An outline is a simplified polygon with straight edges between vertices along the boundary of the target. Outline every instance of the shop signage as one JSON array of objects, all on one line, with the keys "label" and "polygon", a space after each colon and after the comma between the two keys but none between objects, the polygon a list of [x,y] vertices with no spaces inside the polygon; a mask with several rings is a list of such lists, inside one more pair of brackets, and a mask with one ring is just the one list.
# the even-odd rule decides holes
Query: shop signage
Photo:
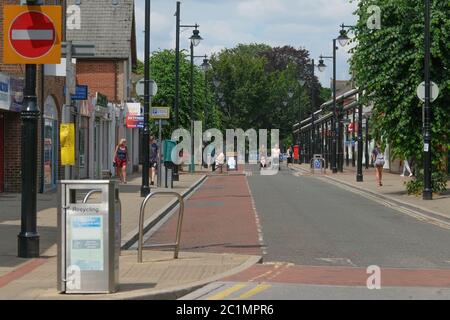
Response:
[{"label": "shop signage", "polygon": [[10,90],[11,102],[10,107],[10,111],[19,112],[21,112],[24,98],[24,93],[23,95],[24,87],[24,81],[25,80],[12,77],[10,77],[10,87],[9,85]]},{"label": "shop signage", "polygon": [[97,93],[96,98],[96,105],[102,107],[107,108],[108,106],[108,100],[106,96],[100,93]]},{"label": "shop signage", "polygon": [[10,89],[9,82],[9,76],[4,75],[0,74],[0,109],[10,110],[10,94],[9,87]]},{"label": "shop signage", "polygon": [[75,165],[75,127],[73,123],[71,124],[62,124],[60,130],[60,134],[61,156],[61,166],[71,166]]},{"label": "shop signage", "polygon": [[144,117],[145,116],[141,115],[128,114],[126,120],[126,125],[128,129],[143,129],[144,127]]},{"label": "shop signage", "polygon": [[[78,101],[87,100],[88,98],[88,86],[84,85],[77,85],[76,88],[75,94],[71,95],[72,102],[73,101]],[[64,96],[66,92],[66,85],[64,88]]]}]

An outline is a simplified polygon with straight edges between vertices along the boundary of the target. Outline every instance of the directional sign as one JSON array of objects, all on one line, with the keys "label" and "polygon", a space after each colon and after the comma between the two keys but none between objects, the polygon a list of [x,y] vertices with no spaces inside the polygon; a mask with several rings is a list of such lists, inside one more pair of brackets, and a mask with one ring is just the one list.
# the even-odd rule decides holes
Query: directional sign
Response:
[{"label": "directional sign", "polygon": [[[144,97],[145,87],[145,79],[143,78],[137,82],[136,85],[136,94],[140,97]],[[157,92],[158,92],[158,87],[155,81],[154,80],[150,80],[150,96],[156,96]]]},{"label": "directional sign", "polygon": [[[432,82],[431,83],[431,102],[434,102],[439,96],[440,91],[438,86],[436,83]],[[418,86],[417,91],[417,95],[421,101],[425,102],[425,82],[423,82]]]},{"label": "directional sign", "polygon": [[13,6],[4,6],[4,23],[3,27],[4,41],[4,56],[3,63],[8,64],[59,64],[61,60],[61,20],[62,22],[61,6]]},{"label": "directional sign", "polygon": [[161,119],[166,120],[170,119],[170,108],[168,107],[152,107],[151,109],[151,113],[150,115],[151,119]]}]

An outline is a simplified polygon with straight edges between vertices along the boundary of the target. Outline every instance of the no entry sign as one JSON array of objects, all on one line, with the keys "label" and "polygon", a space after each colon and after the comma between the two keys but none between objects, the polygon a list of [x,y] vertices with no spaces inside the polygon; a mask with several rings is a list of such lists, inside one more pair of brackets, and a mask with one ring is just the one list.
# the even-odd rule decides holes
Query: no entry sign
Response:
[{"label": "no entry sign", "polygon": [[6,64],[59,64],[61,60],[61,6],[4,6],[4,57],[3,62]]}]

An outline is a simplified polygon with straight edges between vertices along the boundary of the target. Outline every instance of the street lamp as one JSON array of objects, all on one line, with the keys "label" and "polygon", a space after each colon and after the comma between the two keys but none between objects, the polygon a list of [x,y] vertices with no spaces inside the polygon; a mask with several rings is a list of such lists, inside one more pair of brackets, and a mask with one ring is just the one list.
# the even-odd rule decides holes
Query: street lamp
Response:
[{"label": "street lamp", "polygon": [[[190,81],[190,112],[191,134],[191,162],[189,166],[189,173],[195,173],[194,152],[194,122],[195,120],[193,119],[194,115],[194,59],[200,57],[205,57],[203,56],[194,56],[194,47],[198,46],[200,42],[204,39],[200,37],[199,33],[200,33],[198,29],[199,25],[195,24],[194,26],[193,35],[189,39],[191,40],[190,49],[191,64]],[[184,27],[190,27],[188,26],[181,26]]]},{"label": "street lamp", "polygon": [[[311,58],[310,62],[311,62],[310,68],[311,78],[310,86],[311,116],[311,126],[312,124],[311,133],[311,143],[312,145],[310,149],[310,160],[312,159],[314,155],[316,150],[315,146],[316,142],[315,115],[316,114],[314,114],[316,110],[315,104],[314,84],[315,72],[315,68],[320,66],[315,64],[315,60]],[[302,85],[306,84],[307,80],[303,79],[299,79],[299,84]]]},{"label": "street lamp", "polygon": [[145,56],[144,67],[144,127],[142,137],[142,156],[143,154],[142,173],[141,197],[147,197],[150,193],[150,183],[149,170],[150,166],[149,159],[150,148],[149,144],[150,136],[150,129],[149,125],[150,119],[150,30],[151,8],[150,0],[146,0],[145,5],[145,35],[144,54]]},{"label": "street lamp", "polygon": [[[21,231],[18,236],[18,258],[34,258],[39,257],[40,253],[39,247],[40,237],[37,231],[37,153],[38,155],[37,145],[38,121],[40,113],[37,103],[36,88],[36,64],[27,64],[25,67],[25,82],[23,106],[21,112],[22,127],[21,132],[21,138],[22,152],[21,156],[22,182],[21,215]],[[28,1],[27,4],[35,4],[36,1]]]},{"label": "street lamp", "polygon": [[[175,97],[174,101],[175,117],[175,129],[179,129],[179,117],[180,95],[180,28],[195,28],[193,34],[190,38],[191,42],[191,63],[193,66],[193,47],[198,45],[202,39],[199,34],[198,25],[181,25],[181,5],[180,1],[177,1],[176,6],[176,43],[175,56],[176,54],[175,63]],[[179,169],[176,165],[173,171],[173,181],[179,181]],[[193,83],[191,80],[191,111],[192,109]],[[193,69],[191,69],[191,77],[193,77]]]},{"label": "street lamp", "polygon": [[[362,131],[363,123],[363,108],[362,104],[358,104],[358,135],[357,139],[358,143],[357,176],[357,182],[364,182],[363,171],[363,163],[362,165],[363,157],[363,135]],[[348,29],[354,28],[354,26],[342,24],[340,34],[337,39],[340,45],[344,47],[349,43],[350,39],[348,35]]]},{"label": "street lamp", "polygon": [[204,72],[205,80],[205,86],[204,90],[205,98],[204,96],[205,101],[204,110],[205,121],[205,125],[207,128],[208,118],[209,117],[208,110],[208,81],[207,74],[212,68],[211,64],[209,62],[209,58],[208,60],[207,55],[205,55],[202,63],[201,68]]},{"label": "street lamp", "polygon": [[337,39],[341,47],[345,47],[348,43],[350,40],[350,38],[348,36],[348,31],[345,29],[349,28],[353,28],[355,26],[348,26],[344,24],[343,24],[340,26],[341,28],[340,34]]},{"label": "street lamp", "polygon": [[431,103],[431,78],[430,74],[431,60],[431,7],[430,0],[425,0],[425,57],[424,76],[425,74],[425,95],[423,140],[424,140],[424,181],[423,200],[433,200],[432,179],[432,156],[431,152],[432,132],[432,127],[431,122],[432,118]]}]

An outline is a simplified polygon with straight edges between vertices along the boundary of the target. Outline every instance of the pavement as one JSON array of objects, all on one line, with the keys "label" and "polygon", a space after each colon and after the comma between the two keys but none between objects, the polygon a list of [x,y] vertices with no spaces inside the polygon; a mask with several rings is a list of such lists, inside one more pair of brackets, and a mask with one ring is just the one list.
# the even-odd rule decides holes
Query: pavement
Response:
[{"label": "pavement", "polygon": [[[332,177],[326,176],[312,176],[306,168],[287,169],[283,166],[280,174],[273,176],[261,176],[254,170],[247,177],[259,222],[264,252],[263,262],[233,276],[222,279],[186,296],[181,299],[216,300],[248,299],[252,300],[311,299],[450,299],[450,231],[450,225],[447,220],[445,208],[440,204],[449,200],[444,194],[434,203],[422,203],[422,199],[406,196],[399,176],[385,174],[385,187],[377,188],[370,170],[365,174],[365,183],[356,185],[354,172],[347,171]],[[373,267],[379,269],[380,290],[370,290],[367,284],[374,279]],[[419,209],[409,198],[421,203]],[[385,196],[395,200],[386,200]]]},{"label": "pavement", "polygon": [[[182,251],[178,260],[173,260],[173,253],[169,251],[144,251],[144,264],[137,264],[137,253],[133,250],[122,250],[120,259],[119,292],[109,295],[64,295],[56,293],[56,281],[57,247],[56,243],[57,225],[57,193],[38,195],[38,230],[40,234],[41,254],[40,259],[17,259],[17,235],[20,230],[20,195],[9,194],[0,196],[1,203],[0,212],[0,299],[131,299],[175,299],[206,284],[242,271],[260,261],[261,256],[250,254],[196,252]],[[132,247],[137,238],[137,227],[139,216],[139,208],[142,201],[140,197],[140,177],[134,177],[125,185],[120,185],[120,196],[122,203],[122,248]],[[157,228],[176,211],[175,199],[168,197],[158,197],[151,201],[146,212],[145,229]],[[205,182],[206,176],[202,174],[186,174],[180,174],[180,182],[175,183],[175,190],[188,198]],[[171,243],[175,234],[171,233]]]}]

